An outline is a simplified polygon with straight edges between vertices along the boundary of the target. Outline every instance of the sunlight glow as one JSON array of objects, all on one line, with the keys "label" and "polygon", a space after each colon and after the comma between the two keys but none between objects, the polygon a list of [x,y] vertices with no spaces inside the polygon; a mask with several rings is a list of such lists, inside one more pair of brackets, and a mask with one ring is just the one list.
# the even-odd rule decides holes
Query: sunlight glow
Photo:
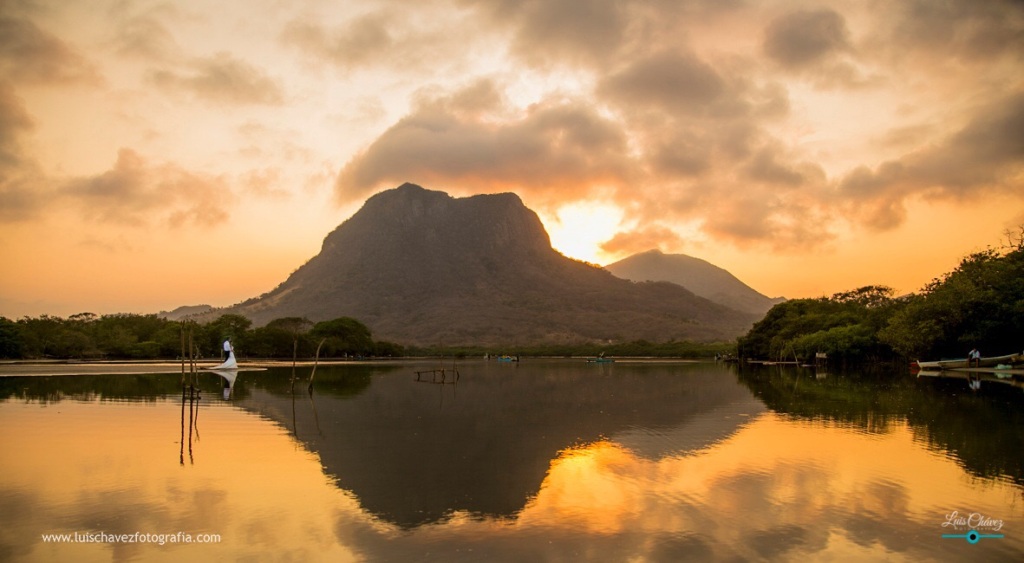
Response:
[{"label": "sunlight glow", "polygon": [[559,207],[554,217],[541,217],[549,234],[553,248],[569,257],[598,264],[604,258],[599,245],[611,238],[619,227],[623,218],[623,211],[612,205],[588,201],[570,203]]}]

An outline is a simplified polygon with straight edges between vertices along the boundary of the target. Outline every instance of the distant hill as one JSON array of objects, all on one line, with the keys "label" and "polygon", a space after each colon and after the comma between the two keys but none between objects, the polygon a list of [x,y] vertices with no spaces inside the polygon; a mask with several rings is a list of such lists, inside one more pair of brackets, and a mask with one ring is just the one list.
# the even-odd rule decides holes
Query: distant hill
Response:
[{"label": "distant hill", "polygon": [[258,326],[280,317],[303,316],[315,321],[344,316],[354,317],[369,326],[375,338],[407,344],[448,345],[515,345],[637,340],[662,341],[677,339],[708,341],[733,339],[749,329],[756,317],[712,302],[672,283],[631,283],[597,267],[567,258],[553,249],[539,218],[512,193],[457,198],[408,183],[369,198],[358,212],[325,237],[321,251],[268,294],[216,312],[247,315]]},{"label": "distant hill", "polygon": [[178,307],[171,311],[160,311],[157,315],[158,317],[170,320],[175,321],[194,315],[200,315],[212,311],[213,307],[209,305],[197,305],[193,306],[184,306]]},{"label": "distant hill", "polygon": [[619,277],[636,281],[664,281],[679,284],[697,295],[734,309],[758,315],[764,315],[772,306],[785,300],[781,298],[770,298],[754,290],[727,271],[704,260],[683,254],[665,254],[658,250],[650,250],[605,266],[606,270]]}]

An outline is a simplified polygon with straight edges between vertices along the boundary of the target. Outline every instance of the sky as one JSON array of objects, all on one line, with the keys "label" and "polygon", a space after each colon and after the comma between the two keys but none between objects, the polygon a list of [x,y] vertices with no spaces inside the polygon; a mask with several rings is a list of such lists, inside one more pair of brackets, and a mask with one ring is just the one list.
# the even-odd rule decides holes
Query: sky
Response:
[{"label": "sky", "polygon": [[769,297],[819,297],[868,285],[888,285],[900,294],[919,290],[971,253],[1000,246],[1024,224],[1024,3],[1019,1],[581,0],[223,0],[89,0],[0,0],[0,316],[149,313],[197,304],[227,306],[269,291],[319,251],[323,238],[375,193],[409,182],[457,196],[514,191],[543,221],[555,248],[568,256],[601,265],[653,248],[705,258]]}]

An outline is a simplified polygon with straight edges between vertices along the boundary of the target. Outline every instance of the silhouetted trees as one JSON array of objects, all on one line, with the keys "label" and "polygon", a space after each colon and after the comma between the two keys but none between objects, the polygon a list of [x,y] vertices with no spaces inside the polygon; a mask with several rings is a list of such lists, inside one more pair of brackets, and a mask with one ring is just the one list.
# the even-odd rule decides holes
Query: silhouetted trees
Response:
[{"label": "silhouetted trees", "polygon": [[918,294],[894,298],[890,287],[870,286],[824,298],[791,300],[775,306],[738,343],[740,354],[745,357],[812,361],[817,352],[826,352],[830,359],[849,361],[880,360],[906,357],[915,359],[965,357],[968,350],[976,347],[993,356],[1024,351],[1024,244],[1019,241],[1003,250],[991,249],[966,256],[955,270],[931,282]]},{"label": "silhouetted trees", "polygon": [[1004,254],[991,249],[965,257],[955,270],[930,283],[922,294],[910,297],[881,332],[880,338],[904,355],[921,357],[964,356],[966,351],[976,347],[992,356],[1024,351],[1024,246]]},{"label": "silhouetted trees", "polygon": [[894,356],[891,347],[879,340],[878,333],[894,310],[900,306],[900,301],[892,298],[893,289],[882,286],[867,286],[855,290],[836,294],[828,298],[790,300],[775,306],[739,342],[739,352],[742,356],[768,359],[811,360],[820,352],[828,354],[829,358],[844,361],[866,359],[886,359]]},{"label": "silhouetted trees", "polygon": [[388,342],[375,342],[369,329],[359,321],[345,317],[315,324],[307,319],[293,317],[277,319],[264,326],[253,329],[250,319],[240,315],[227,314],[205,323],[172,321],[154,315],[118,314],[98,316],[91,313],[81,313],[65,318],[51,316],[27,317],[14,321],[0,316],[0,359],[139,359],[180,358],[182,351],[182,332],[187,342],[190,337],[197,354],[204,358],[216,358],[220,356],[223,341],[229,337],[242,357],[285,358],[312,357],[320,338],[327,338],[321,357],[386,355],[397,356],[403,353],[402,347]]}]

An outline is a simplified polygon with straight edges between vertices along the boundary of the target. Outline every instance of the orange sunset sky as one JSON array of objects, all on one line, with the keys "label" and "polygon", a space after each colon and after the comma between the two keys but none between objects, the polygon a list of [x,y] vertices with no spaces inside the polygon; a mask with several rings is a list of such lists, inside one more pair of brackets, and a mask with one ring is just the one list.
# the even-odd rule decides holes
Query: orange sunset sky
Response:
[{"label": "orange sunset sky", "polygon": [[512,191],[541,216],[556,248],[571,257],[603,264],[652,248],[704,258],[769,296],[814,297],[878,283],[906,293],[951,270],[966,254],[1005,242],[1004,232],[1024,223],[1024,4],[1010,1],[590,0],[315,0],[135,1],[3,0],[0,11],[0,316],[156,311],[188,304],[229,305],[270,290],[318,251],[323,238],[373,194],[408,181],[457,196]]}]

